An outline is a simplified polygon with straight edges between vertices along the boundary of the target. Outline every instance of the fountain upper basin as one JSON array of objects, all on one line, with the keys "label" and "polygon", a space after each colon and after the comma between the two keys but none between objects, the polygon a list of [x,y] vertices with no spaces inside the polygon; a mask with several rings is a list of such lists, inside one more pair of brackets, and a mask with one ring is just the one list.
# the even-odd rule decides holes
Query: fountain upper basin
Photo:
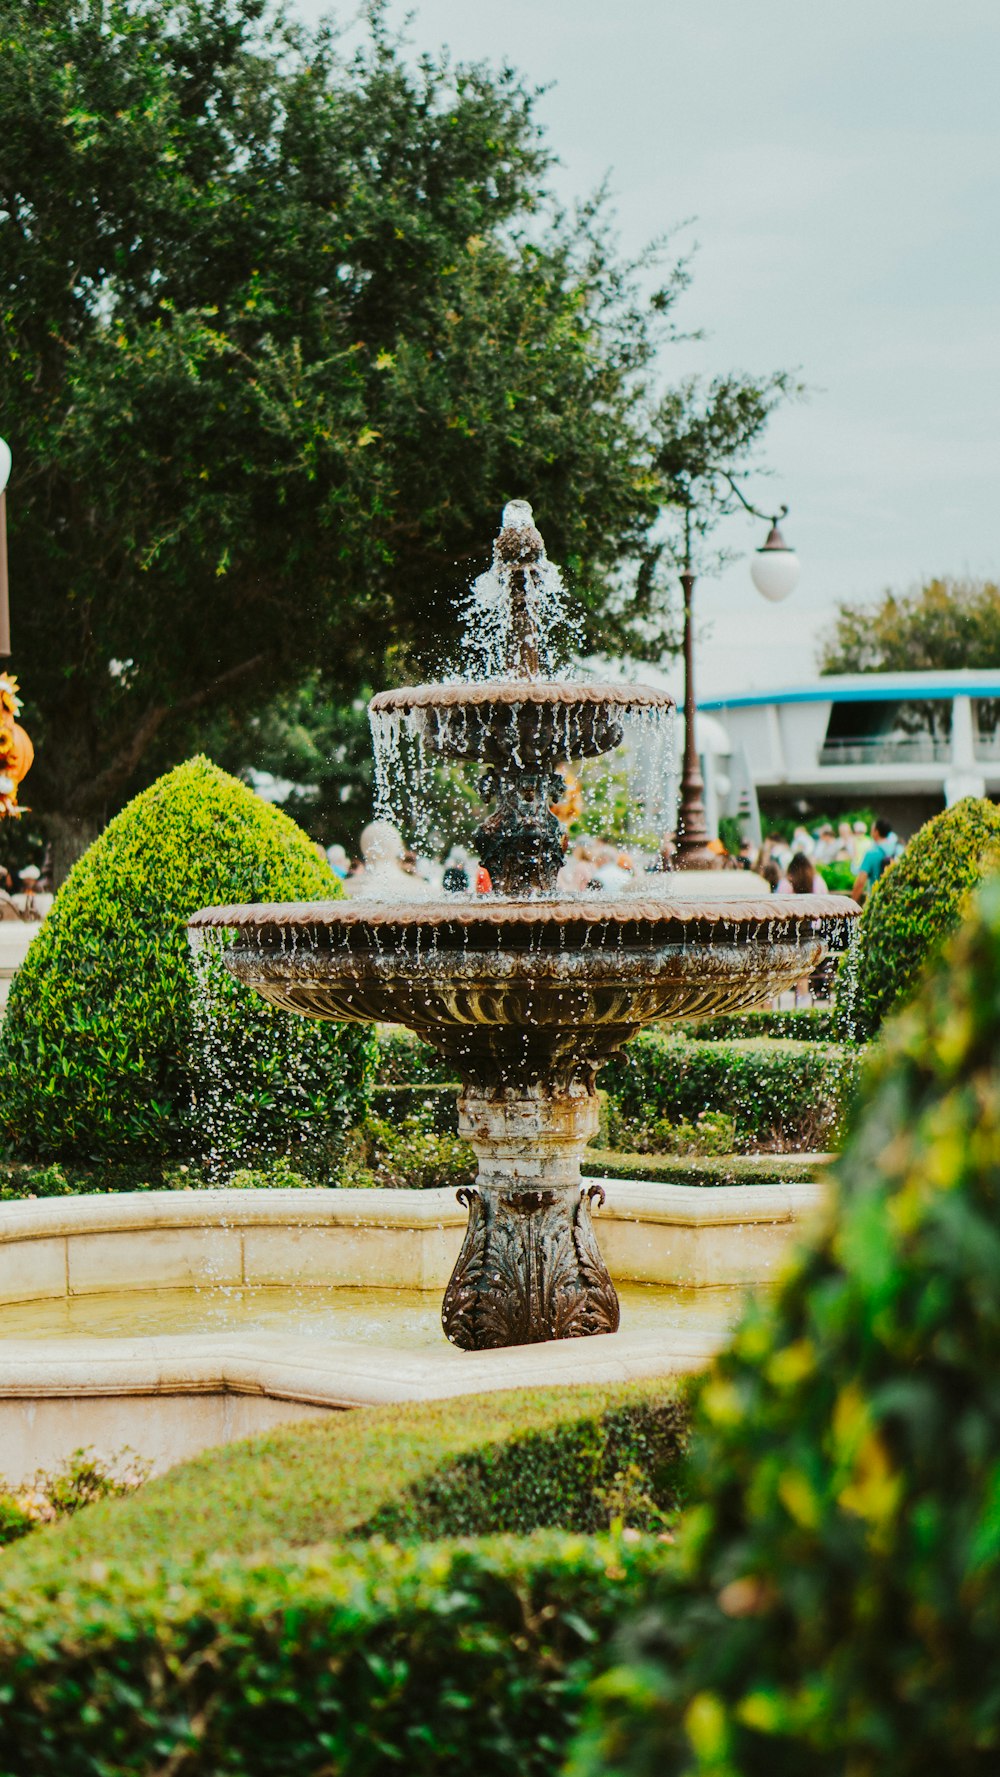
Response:
[{"label": "fountain upper basin", "polygon": [[554,761],[600,756],[622,743],[624,718],[638,714],[668,714],[675,706],[670,695],[648,687],[601,683],[573,683],[535,679],[506,679],[406,687],[377,694],[369,704],[373,718],[400,716],[406,718],[430,752],[454,759],[471,759],[499,766],[513,763],[524,769],[552,765]]}]

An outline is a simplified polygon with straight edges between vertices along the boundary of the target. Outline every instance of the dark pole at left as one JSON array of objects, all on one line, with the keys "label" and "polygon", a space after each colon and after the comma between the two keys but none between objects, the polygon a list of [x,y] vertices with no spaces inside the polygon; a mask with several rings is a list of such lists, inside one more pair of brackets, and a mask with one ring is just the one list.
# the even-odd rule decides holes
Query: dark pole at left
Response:
[{"label": "dark pole at left", "polygon": [[0,659],[8,658],[11,652],[10,631],[6,498],[6,488],[12,461],[10,449],[4,440],[0,437]]}]

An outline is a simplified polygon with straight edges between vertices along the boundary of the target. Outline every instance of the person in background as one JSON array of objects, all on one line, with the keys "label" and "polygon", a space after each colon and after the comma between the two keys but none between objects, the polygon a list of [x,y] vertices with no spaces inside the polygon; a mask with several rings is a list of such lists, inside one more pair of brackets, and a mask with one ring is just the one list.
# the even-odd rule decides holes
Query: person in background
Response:
[{"label": "person in background", "polygon": [[368,824],[361,834],[360,845],[365,868],[354,892],[357,898],[390,901],[427,900],[432,898],[434,892],[429,883],[405,867],[406,848],[397,829],[389,822],[377,820]]},{"label": "person in background", "polygon": [[870,847],[871,841],[867,827],[864,821],[860,819],[854,822],[853,828],[852,855],[851,860],[856,871],[860,868],[863,857]]},{"label": "person in background", "polygon": [[590,847],[587,841],[581,841],[567,851],[557,876],[556,883],[557,890],[561,893],[576,894],[600,887],[594,877],[594,869],[590,856]]},{"label": "person in background", "polygon": [[775,859],[770,858],[760,866],[759,873],[768,884],[772,894],[777,892],[782,876],[780,867]]},{"label": "person in background", "polygon": [[453,845],[445,859],[442,880],[442,888],[445,893],[454,893],[467,894],[471,888],[470,863],[469,855],[463,846]]},{"label": "person in background", "polygon": [[350,868],[350,863],[345,848],[339,844],[331,844],[326,851],[326,857],[331,869],[342,882],[347,878]]},{"label": "person in background", "polygon": [[851,892],[852,899],[860,905],[864,905],[870,891],[887,866],[903,849],[889,822],[879,816],[873,823],[871,836],[872,842],[862,858]]},{"label": "person in background", "polygon": [[[786,876],[778,885],[776,893],[783,895],[799,895],[825,892],[825,883],[816,870],[813,861],[802,852],[796,852],[789,862]],[[799,1007],[810,1004],[810,975],[806,974],[795,983],[795,1005]]]},{"label": "person in background", "polygon": [[631,883],[633,879],[631,861],[626,853],[619,852],[611,845],[605,842],[596,846],[593,857],[593,876],[606,892],[616,893]]},{"label": "person in background", "polygon": [[814,854],[815,862],[819,865],[830,865],[836,858],[840,847],[840,843],[831,824],[825,823],[819,829]]},{"label": "person in background", "polygon": [[810,858],[814,855],[815,845],[812,836],[804,826],[800,824],[794,830],[791,842],[791,850],[793,854],[804,854]]},{"label": "person in background", "polygon": [[41,874],[40,868],[32,863],[19,872],[21,891],[12,897],[14,903],[26,918],[41,918],[44,910],[37,905],[37,887]]},{"label": "person in background", "polygon": [[791,848],[777,833],[771,833],[765,838],[758,863],[758,869],[772,859],[778,863],[780,869],[783,873],[792,854]]},{"label": "person in background", "polygon": [[816,870],[812,860],[802,852],[796,852],[789,862],[786,875],[778,884],[777,894],[821,894],[825,892],[825,882]]}]

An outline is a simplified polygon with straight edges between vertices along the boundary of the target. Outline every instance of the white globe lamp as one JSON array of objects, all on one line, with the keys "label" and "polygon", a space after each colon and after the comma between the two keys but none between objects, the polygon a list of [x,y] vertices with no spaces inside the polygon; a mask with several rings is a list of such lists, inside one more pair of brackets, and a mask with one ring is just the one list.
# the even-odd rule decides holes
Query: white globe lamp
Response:
[{"label": "white globe lamp", "polygon": [[12,464],[12,454],[9,446],[4,439],[0,438],[0,495],[4,492],[8,482]]},{"label": "white globe lamp", "polygon": [[751,576],[758,591],[771,602],[781,602],[793,591],[799,580],[801,568],[798,556],[786,543],[775,519],[762,547],[755,552],[751,564]]}]

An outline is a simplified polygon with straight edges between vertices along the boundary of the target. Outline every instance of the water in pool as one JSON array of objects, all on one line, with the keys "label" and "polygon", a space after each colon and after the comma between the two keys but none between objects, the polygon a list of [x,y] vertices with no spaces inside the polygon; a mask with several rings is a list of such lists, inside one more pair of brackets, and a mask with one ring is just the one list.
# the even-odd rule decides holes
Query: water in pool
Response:
[{"label": "water in pool", "polygon": [[[440,1292],[433,1291],[322,1287],[239,1288],[215,1286],[198,1289],[98,1294],[0,1307],[0,1338],[135,1337],[255,1332],[427,1349],[446,1345],[440,1321]],[[737,1318],[744,1292],[734,1288],[685,1289],[627,1284],[619,1290],[622,1332],[651,1331],[722,1334]]]}]

